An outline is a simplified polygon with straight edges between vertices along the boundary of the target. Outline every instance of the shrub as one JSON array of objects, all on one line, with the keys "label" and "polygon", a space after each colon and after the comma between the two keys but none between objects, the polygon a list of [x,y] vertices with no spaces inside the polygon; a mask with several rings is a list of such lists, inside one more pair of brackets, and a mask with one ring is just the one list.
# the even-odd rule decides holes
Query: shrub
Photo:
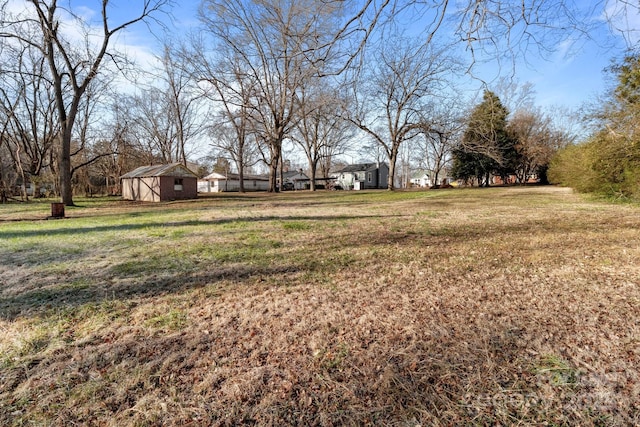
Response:
[{"label": "shrub", "polygon": [[566,147],[558,152],[552,161],[549,171],[549,177],[551,182],[571,187],[580,192],[588,192],[606,196],[636,200],[640,200],[640,144],[623,137],[610,133],[601,132],[585,143]]}]

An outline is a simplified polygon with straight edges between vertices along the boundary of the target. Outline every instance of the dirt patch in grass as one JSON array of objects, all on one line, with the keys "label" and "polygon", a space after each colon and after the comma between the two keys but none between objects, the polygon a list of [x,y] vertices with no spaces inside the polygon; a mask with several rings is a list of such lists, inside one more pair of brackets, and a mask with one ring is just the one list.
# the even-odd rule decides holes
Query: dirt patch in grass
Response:
[{"label": "dirt patch in grass", "polygon": [[107,207],[53,226],[15,222],[0,223],[0,233],[8,243],[0,249],[0,404],[1,424],[198,425],[578,425],[636,425],[640,423],[640,286],[640,208],[587,201],[565,189],[549,187],[400,193],[375,192],[289,193],[275,196],[214,198],[148,212],[146,206]]}]

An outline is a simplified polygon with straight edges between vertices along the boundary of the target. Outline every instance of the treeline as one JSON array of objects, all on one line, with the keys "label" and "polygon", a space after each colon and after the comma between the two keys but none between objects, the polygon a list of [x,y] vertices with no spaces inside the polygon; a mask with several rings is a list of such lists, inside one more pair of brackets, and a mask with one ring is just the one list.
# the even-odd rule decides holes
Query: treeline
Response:
[{"label": "treeline", "polygon": [[547,172],[552,157],[559,148],[572,142],[572,136],[567,132],[557,128],[550,116],[529,105],[516,111],[511,115],[495,92],[485,91],[481,102],[473,109],[466,122],[466,128],[459,142],[453,149],[452,177],[473,185],[486,186],[493,184],[505,184],[548,183]]},{"label": "treeline", "polygon": [[[512,175],[521,181],[544,171],[552,138],[545,117],[516,109],[508,122],[489,122],[488,130],[472,131],[479,122],[468,120],[467,103],[461,87],[476,63],[475,51],[497,62],[516,61],[533,50],[555,49],[562,41],[585,33],[595,8],[585,15],[580,6],[565,0],[492,1],[424,2],[418,0],[373,2],[358,1],[204,0],[192,28],[169,39],[152,60],[142,65],[128,59],[119,34],[143,23],[163,33],[171,17],[172,0],[151,0],[135,3],[123,13],[110,1],[92,13],[72,3],[63,6],[54,1],[32,0],[20,3],[0,2],[0,192],[13,193],[17,187],[26,199],[29,189],[57,194],[66,205],[73,205],[73,195],[101,187],[117,193],[118,177],[137,166],[154,163],[193,162],[208,156],[211,164],[222,159],[241,175],[257,165],[269,171],[271,192],[282,179],[283,166],[296,155],[312,177],[325,176],[336,158],[347,155],[353,161],[383,161],[389,164],[388,188],[409,183],[413,172],[421,168],[435,184],[450,176],[454,149],[460,162],[457,174],[464,179],[485,183],[489,174]],[[536,20],[524,19],[534,13]]]},{"label": "treeline", "polygon": [[552,181],[575,189],[581,192],[593,193],[609,197],[620,198],[638,201],[640,196],[640,56],[636,54],[629,54],[618,64],[611,67],[610,72],[615,79],[616,85],[597,110],[587,115],[594,127],[591,136],[583,143],[567,146],[558,152],[551,162],[549,176]]}]

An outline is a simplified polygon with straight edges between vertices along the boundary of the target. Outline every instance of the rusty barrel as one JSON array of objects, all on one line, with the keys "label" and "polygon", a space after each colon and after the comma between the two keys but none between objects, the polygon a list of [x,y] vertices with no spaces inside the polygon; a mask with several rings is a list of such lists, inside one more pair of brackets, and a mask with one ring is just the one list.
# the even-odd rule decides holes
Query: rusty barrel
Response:
[{"label": "rusty barrel", "polygon": [[56,203],[51,203],[51,217],[54,218],[64,218],[65,216],[65,204],[63,203],[58,202]]}]

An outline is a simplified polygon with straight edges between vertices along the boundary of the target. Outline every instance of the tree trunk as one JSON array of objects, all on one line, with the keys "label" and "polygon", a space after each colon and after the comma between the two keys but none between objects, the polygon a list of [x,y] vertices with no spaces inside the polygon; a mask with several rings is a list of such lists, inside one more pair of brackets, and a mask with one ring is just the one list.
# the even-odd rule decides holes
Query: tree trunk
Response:
[{"label": "tree trunk", "polygon": [[394,190],[394,180],[396,165],[398,154],[398,146],[394,146],[391,151],[389,155],[389,167],[388,184],[387,188],[390,192]]},{"label": "tree trunk", "polygon": [[316,191],[316,186],[315,179],[317,168],[317,160],[315,161],[310,162],[310,175],[311,173],[310,180],[310,187],[309,187],[311,191]]},{"label": "tree trunk", "polygon": [[279,162],[280,166],[278,171],[279,191],[283,191],[284,183],[284,159],[282,155],[282,152],[280,150]]},{"label": "tree trunk", "polygon": [[[278,168],[277,163],[273,163],[270,165],[269,184],[269,192],[276,192],[277,182],[277,172]],[[272,160],[273,161],[273,157]]]},{"label": "tree trunk", "polygon": [[240,167],[238,171],[239,185],[239,193],[245,193],[244,180],[244,170],[243,166],[241,169]]},{"label": "tree trunk", "polygon": [[67,206],[74,206],[73,197],[72,185],[71,180],[71,170],[70,157],[68,156],[62,155],[60,162],[60,185],[61,201]]},{"label": "tree trunk", "polygon": [[[21,151],[19,143],[17,145],[16,156],[16,163],[17,171],[20,175],[22,181],[21,190],[21,199],[28,202],[28,193],[26,187],[27,182],[26,181],[26,176],[24,170],[22,166],[21,157],[20,151]],[[34,195],[35,197],[35,190]]]},{"label": "tree trunk", "polygon": [[315,160],[308,152],[307,154],[307,159],[309,166],[311,176],[310,177],[310,185],[309,187],[310,191],[316,191],[316,184],[315,179],[316,173],[318,166],[318,162],[319,160],[316,156]]},{"label": "tree trunk", "polygon": [[244,152],[243,143],[238,147],[237,160],[236,165],[238,169],[239,187],[239,193],[245,193],[244,178],[244,169],[245,165],[244,160]]},{"label": "tree trunk", "polygon": [[73,198],[71,158],[71,136],[70,127],[62,133],[61,149],[59,165],[59,177],[61,201],[67,206],[74,206]]},{"label": "tree trunk", "polygon": [[280,162],[281,152],[281,148],[276,144],[272,144],[271,147],[270,172],[269,181],[269,192],[276,192],[277,180],[277,176]]}]

